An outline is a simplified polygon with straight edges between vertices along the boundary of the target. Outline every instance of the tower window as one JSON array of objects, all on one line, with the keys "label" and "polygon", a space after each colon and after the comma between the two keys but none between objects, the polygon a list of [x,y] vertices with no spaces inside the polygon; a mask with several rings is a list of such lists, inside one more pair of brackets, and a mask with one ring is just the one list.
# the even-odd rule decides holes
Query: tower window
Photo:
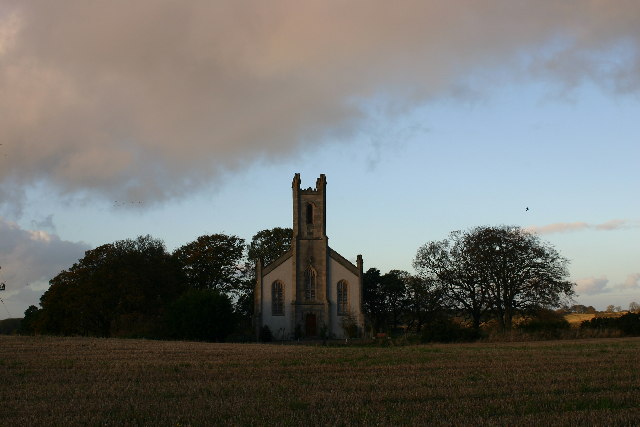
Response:
[{"label": "tower window", "polygon": [[315,300],[316,296],[316,273],[310,266],[305,272],[304,286],[305,298],[306,301],[310,301]]},{"label": "tower window", "polygon": [[306,206],[306,223],[309,224],[313,224],[313,205],[310,203],[309,202]]},{"label": "tower window", "polygon": [[348,312],[348,283],[344,280],[340,280],[337,285],[337,315],[346,315]]},{"label": "tower window", "polygon": [[283,293],[284,287],[281,281],[276,281],[272,283],[272,315],[276,316],[277,315],[284,315],[284,297]]}]

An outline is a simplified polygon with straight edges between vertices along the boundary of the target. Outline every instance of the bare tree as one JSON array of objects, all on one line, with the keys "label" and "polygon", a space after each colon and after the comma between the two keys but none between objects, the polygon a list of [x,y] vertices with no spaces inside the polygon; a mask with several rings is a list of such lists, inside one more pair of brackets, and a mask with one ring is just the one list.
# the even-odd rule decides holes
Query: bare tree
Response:
[{"label": "bare tree", "polygon": [[500,226],[496,227],[478,227],[465,232],[453,232],[448,240],[430,243],[420,248],[413,265],[422,275],[435,278],[444,286],[447,297],[470,316],[476,328],[483,314],[491,311],[503,329],[510,329],[516,313],[541,307],[552,308],[567,302],[574,293],[573,288],[574,284],[566,280],[568,260],[564,258],[550,245],[541,241],[538,237],[518,227]]},{"label": "bare tree", "polygon": [[487,288],[493,309],[500,325],[504,329],[511,329],[513,316],[519,311],[540,307],[556,307],[574,294],[573,288],[574,284],[564,279],[568,276],[568,260],[564,258],[550,245],[541,241],[539,237],[518,227],[506,226],[497,227],[479,227],[467,233],[465,243],[471,253],[482,281]]}]

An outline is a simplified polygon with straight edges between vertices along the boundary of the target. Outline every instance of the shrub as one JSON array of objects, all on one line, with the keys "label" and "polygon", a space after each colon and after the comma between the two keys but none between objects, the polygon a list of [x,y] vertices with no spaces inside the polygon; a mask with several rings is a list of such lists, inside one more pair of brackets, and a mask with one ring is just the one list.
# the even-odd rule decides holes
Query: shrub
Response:
[{"label": "shrub", "polygon": [[294,332],[294,339],[298,340],[304,337],[304,333],[303,332],[302,327],[300,324],[296,324]]},{"label": "shrub", "polygon": [[10,318],[8,319],[0,320],[0,334],[15,334],[21,331],[21,327],[22,319],[18,318]]},{"label": "shrub", "polygon": [[534,312],[532,317],[520,324],[518,328],[528,333],[545,333],[550,334],[559,333],[570,328],[569,322],[564,318],[563,314],[547,309],[539,309]]},{"label": "shrub", "polygon": [[593,319],[581,321],[580,328],[585,329],[611,329],[615,328],[614,322],[616,318],[610,317],[594,317]]},{"label": "shrub", "polygon": [[602,330],[609,329],[621,331],[624,335],[631,336],[640,336],[640,314],[636,313],[628,313],[619,317],[596,317],[587,321],[583,321],[580,327],[583,329],[595,329]]},{"label": "shrub", "polygon": [[423,326],[421,337],[421,342],[464,342],[473,341],[479,338],[479,334],[472,329],[464,327],[448,318],[439,318]]},{"label": "shrub", "polygon": [[618,327],[625,335],[632,336],[640,336],[640,313],[628,313],[616,319]]},{"label": "shrub", "polygon": [[211,341],[223,341],[234,329],[236,325],[236,319],[234,315],[231,302],[227,296],[211,290],[190,290],[181,296],[171,305],[166,318],[171,338]]},{"label": "shrub", "polygon": [[268,325],[264,325],[261,329],[260,331],[259,338],[261,342],[269,342],[273,341],[273,335]]},{"label": "shrub", "polygon": [[354,316],[350,311],[347,315],[343,316],[341,322],[341,326],[347,338],[356,338],[358,335],[358,326]]}]

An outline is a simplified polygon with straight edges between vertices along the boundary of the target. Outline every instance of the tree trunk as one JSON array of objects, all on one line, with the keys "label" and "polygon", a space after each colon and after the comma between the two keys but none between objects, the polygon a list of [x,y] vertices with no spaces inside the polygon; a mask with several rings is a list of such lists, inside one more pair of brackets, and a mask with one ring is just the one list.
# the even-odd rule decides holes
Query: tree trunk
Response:
[{"label": "tree trunk", "polygon": [[480,324],[481,322],[480,315],[476,313],[474,313],[472,317],[472,322],[473,320],[472,326],[474,331],[476,331],[476,332],[480,330]]},{"label": "tree trunk", "polygon": [[505,330],[509,331],[510,330],[512,329],[512,320],[513,314],[511,308],[507,308],[505,311],[504,316],[504,320],[503,322]]}]

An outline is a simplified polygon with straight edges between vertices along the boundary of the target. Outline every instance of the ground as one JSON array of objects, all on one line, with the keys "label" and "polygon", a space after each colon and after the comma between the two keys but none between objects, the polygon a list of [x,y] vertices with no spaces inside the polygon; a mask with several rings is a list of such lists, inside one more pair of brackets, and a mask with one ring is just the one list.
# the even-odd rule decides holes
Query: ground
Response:
[{"label": "ground", "polygon": [[372,424],[577,425],[633,425],[640,417],[640,365],[638,361],[640,338],[507,343],[486,343],[392,347],[352,346],[331,347],[270,344],[226,344],[110,339],[0,336],[0,397],[3,407],[0,425],[207,425],[216,424],[333,425]]}]

